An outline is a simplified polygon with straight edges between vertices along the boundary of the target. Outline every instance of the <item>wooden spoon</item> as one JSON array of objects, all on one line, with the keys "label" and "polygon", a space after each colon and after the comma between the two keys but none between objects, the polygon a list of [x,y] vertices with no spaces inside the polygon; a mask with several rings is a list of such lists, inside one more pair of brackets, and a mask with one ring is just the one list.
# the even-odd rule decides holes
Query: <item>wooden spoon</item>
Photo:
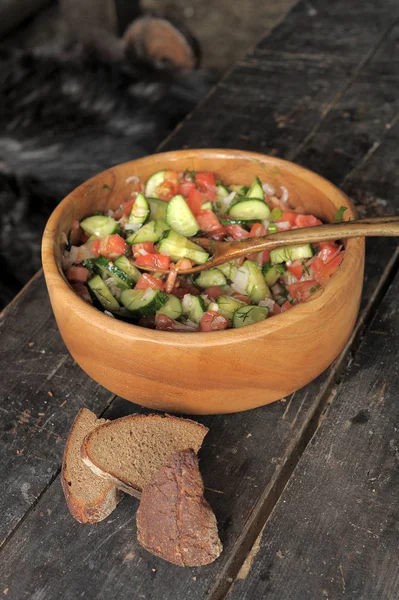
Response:
[{"label": "wooden spoon", "polygon": [[[190,274],[209,269],[239,257],[283,246],[330,241],[363,236],[372,237],[399,236],[399,217],[391,216],[349,221],[283,231],[263,236],[228,242],[223,242],[205,238],[193,238],[192,241],[207,250],[213,256],[204,264],[199,265],[187,270],[179,270],[180,275]],[[169,273],[169,270],[161,270],[155,267],[142,266],[132,261],[140,270],[162,273]]]}]

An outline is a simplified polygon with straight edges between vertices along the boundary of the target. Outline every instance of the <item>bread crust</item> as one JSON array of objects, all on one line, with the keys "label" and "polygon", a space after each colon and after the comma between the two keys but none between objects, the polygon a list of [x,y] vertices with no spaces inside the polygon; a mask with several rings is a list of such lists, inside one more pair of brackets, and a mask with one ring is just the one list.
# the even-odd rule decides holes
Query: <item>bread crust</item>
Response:
[{"label": "bread crust", "polygon": [[[108,480],[116,485],[125,492],[137,498],[141,497],[142,489],[134,485],[129,481],[119,476],[114,471],[105,471],[97,464],[90,452],[90,447],[91,437],[95,432],[93,431],[86,436],[81,447],[81,457],[84,463],[98,476]],[[112,421],[108,421],[98,427],[103,428],[113,427],[123,422],[129,422],[133,420],[147,419],[167,419],[174,420],[179,422],[184,421],[193,425],[199,430],[203,431],[203,438],[208,433],[209,429],[205,426],[197,422],[190,419],[180,418],[166,414],[162,415],[156,414],[149,414],[145,415],[136,413]]]},{"label": "bread crust", "polygon": [[[101,494],[93,501],[89,503],[85,502],[76,498],[68,481],[67,472],[67,467],[68,457],[71,450],[72,440],[77,426],[81,417],[86,411],[95,417],[94,413],[85,408],[79,410],[69,433],[64,452],[62,464],[61,479],[61,483],[68,508],[74,518],[81,523],[96,523],[106,518],[116,507],[123,495],[122,491],[118,489],[113,483],[109,482],[109,486],[105,486]],[[99,426],[105,421],[99,420]]]},{"label": "bread crust", "polygon": [[177,566],[202,566],[212,563],[222,552],[222,545],[219,539],[216,518],[210,506],[204,497],[204,484],[199,470],[197,454],[191,449],[174,452],[165,466],[161,467],[154,478],[143,490],[139,508],[137,512],[137,537],[140,544],[151,553]]}]

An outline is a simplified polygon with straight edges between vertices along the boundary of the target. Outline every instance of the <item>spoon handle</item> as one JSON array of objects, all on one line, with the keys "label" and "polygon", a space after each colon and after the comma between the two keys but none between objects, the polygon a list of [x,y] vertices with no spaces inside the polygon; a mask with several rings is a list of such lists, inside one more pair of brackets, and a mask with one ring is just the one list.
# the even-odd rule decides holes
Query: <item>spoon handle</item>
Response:
[{"label": "spoon handle", "polygon": [[226,251],[232,258],[244,255],[248,252],[254,252],[286,245],[294,245],[306,243],[312,243],[331,240],[337,240],[354,237],[369,236],[379,237],[382,236],[399,236],[399,217],[396,216],[392,217],[382,217],[366,219],[309,227],[286,231],[282,231],[265,236],[242,240],[230,243]]}]

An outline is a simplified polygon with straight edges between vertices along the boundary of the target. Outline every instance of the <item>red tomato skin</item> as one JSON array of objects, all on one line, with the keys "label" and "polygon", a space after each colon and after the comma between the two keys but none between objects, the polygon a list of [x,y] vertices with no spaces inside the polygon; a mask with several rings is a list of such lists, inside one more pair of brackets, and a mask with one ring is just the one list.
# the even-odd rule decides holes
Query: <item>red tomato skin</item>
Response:
[{"label": "red tomato skin", "polygon": [[211,201],[215,200],[216,196],[216,186],[214,174],[211,172],[198,172],[195,176],[195,180],[198,188],[205,196],[207,200]]},{"label": "red tomato skin", "polygon": [[89,304],[93,304],[90,294],[87,287],[81,282],[75,282],[77,283],[72,283],[72,287],[77,294],[78,295],[86,302]]},{"label": "red tomato skin", "polygon": [[196,220],[202,231],[211,233],[215,233],[223,230],[223,226],[221,225],[217,216],[210,210],[200,211],[196,216]]},{"label": "red tomato skin", "polygon": [[113,260],[124,254],[125,250],[125,240],[118,234],[113,234],[105,237],[100,240],[100,254],[104,256],[110,260]]},{"label": "red tomato skin", "polygon": [[71,266],[65,273],[67,280],[73,282],[80,282],[85,283],[89,279],[90,273],[88,269],[82,266]]},{"label": "red tomato skin", "polygon": [[313,215],[311,215],[297,214],[296,217],[295,221],[295,225],[299,228],[315,226],[320,225],[323,223]]},{"label": "red tomato skin", "polygon": [[193,181],[184,181],[180,183],[178,193],[182,195],[184,198],[188,198],[190,194],[191,191],[196,189],[195,184]]},{"label": "red tomato skin", "polygon": [[295,225],[296,219],[298,215],[297,213],[290,211],[283,211],[282,215],[279,219],[275,219],[276,224],[277,223],[282,222],[286,222],[290,223],[291,227]]},{"label": "red tomato skin", "polygon": [[289,265],[287,263],[286,267],[289,272],[299,281],[302,277],[303,271],[303,265],[301,261],[298,260],[293,262]]},{"label": "red tomato skin", "polygon": [[187,199],[187,203],[193,214],[196,216],[200,213],[203,202],[204,204],[204,199],[201,193],[194,187],[190,191]]},{"label": "red tomato skin", "polygon": [[174,196],[178,193],[179,188],[179,184],[178,173],[173,171],[166,171],[164,176],[164,180],[156,189],[156,193],[159,199],[166,201],[168,201]]},{"label": "red tomato skin", "polygon": [[158,314],[156,317],[155,322],[155,329],[157,330],[168,331],[174,331],[175,329],[174,324],[175,326],[175,321],[171,318],[167,316],[162,314]]},{"label": "red tomato skin", "polygon": [[315,280],[321,285],[322,285],[334,274],[338,267],[341,263],[344,257],[344,252],[341,252],[333,257],[327,264],[325,263],[317,256],[314,257],[311,262],[311,268],[313,271]]},{"label": "red tomato skin", "polygon": [[94,256],[97,257],[100,255],[100,246],[101,244],[100,239],[96,238],[98,239],[93,240],[90,249]]},{"label": "red tomato skin", "polygon": [[154,243],[152,242],[142,242],[144,243],[140,243],[134,244],[132,246],[132,251],[135,258],[142,255],[140,251],[141,250],[145,251],[147,253],[152,254],[156,253]]},{"label": "red tomato skin", "polygon": [[329,241],[325,242],[321,242],[318,244],[320,249],[317,256],[320,258],[323,263],[327,263],[335,257],[340,251],[340,246],[333,242]]},{"label": "red tomato skin", "polygon": [[138,255],[135,262],[141,266],[145,266],[158,268],[161,270],[168,270],[170,263],[170,257],[160,254],[148,254],[146,255]]},{"label": "red tomato skin", "polygon": [[209,299],[215,302],[216,302],[219,297],[224,293],[220,286],[213,286],[206,289],[205,289],[203,293],[208,296]]},{"label": "red tomato skin", "polygon": [[227,328],[229,324],[229,321],[219,313],[212,311],[206,311],[200,321],[200,331],[207,332],[219,330],[223,330]]},{"label": "red tomato skin", "polygon": [[285,312],[285,311],[290,309],[294,307],[293,306],[289,301],[286,301],[280,308],[280,312]]},{"label": "red tomato skin", "polygon": [[251,299],[247,296],[242,294],[237,293],[239,292],[234,292],[230,295],[234,298],[243,302],[247,304],[249,304],[251,303]]},{"label": "red tomato skin", "polygon": [[302,302],[309,298],[312,294],[311,289],[315,288],[320,284],[315,280],[306,280],[308,281],[300,282],[288,285],[288,290],[291,297],[299,302]]},{"label": "red tomato skin", "polygon": [[155,277],[148,273],[143,273],[133,289],[141,290],[139,289],[146,289],[148,288],[164,290],[164,282],[160,279]]},{"label": "red tomato skin", "polygon": [[253,238],[266,235],[266,230],[262,223],[255,223],[254,226],[253,224],[249,233],[249,237]]},{"label": "red tomato skin", "polygon": [[249,232],[247,231],[242,227],[239,225],[235,224],[233,225],[226,225],[225,228],[228,234],[235,240],[244,239],[249,237]]},{"label": "red tomato skin", "polygon": [[115,211],[114,216],[115,219],[118,220],[123,216],[129,216],[135,201],[135,197],[123,202],[122,202],[118,209]]}]

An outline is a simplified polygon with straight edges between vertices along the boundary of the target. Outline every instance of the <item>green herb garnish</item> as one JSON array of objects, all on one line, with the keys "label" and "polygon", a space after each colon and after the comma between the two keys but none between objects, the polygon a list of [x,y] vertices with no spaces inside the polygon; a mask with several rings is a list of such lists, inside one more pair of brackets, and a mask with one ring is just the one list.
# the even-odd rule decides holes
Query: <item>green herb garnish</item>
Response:
[{"label": "green herb garnish", "polygon": [[196,175],[195,171],[186,169],[188,170],[186,170],[184,171],[183,178],[187,180],[187,181],[191,181],[194,182],[195,180],[195,175]]},{"label": "green herb garnish", "polygon": [[286,271],[286,270],[283,264],[277,264],[276,266],[275,264],[275,269],[278,274],[283,275]]},{"label": "green herb garnish", "polygon": [[105,183],[102,187],[102,189],[106,189],[110,191],[112,191],[112,188],[110,187],[106,184]]},{"label": "green herb garnish", "polygon": [[306,264],[306,263],[302,263],[302,275],[303,275],[306,273],[309,277],[310,273],[309,269]]},{"label": "green herb garnish", "polygon": [[341,206],[336,213],[334,219],[334,223],[341,223],[343,220],[343,216],[346,211],[347,211],[347,207]]}]

